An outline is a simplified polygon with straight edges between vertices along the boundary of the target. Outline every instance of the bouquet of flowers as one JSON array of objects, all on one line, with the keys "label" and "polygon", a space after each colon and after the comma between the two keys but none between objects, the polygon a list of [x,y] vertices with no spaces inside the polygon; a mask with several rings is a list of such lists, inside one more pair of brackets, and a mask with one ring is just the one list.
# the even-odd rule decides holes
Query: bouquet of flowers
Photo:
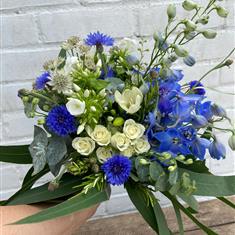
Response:
[{"label": "bouquet of flowers", "polygon": [[[43,73],[35,80],[32,90],[20,89],[18,95],[23,100],[25,115],[30,118],[37,118],[37,124],[34,128],[34,139],[30,145],[16,146],[1,146],[0,160],[6,162],[33,165],[25,176],[21,189],[6,201],[2,201],[1,205],[29,204],[48,201],[57,201],[56,205],[19,221],[15,224],[33,223],[64,216],[110,199],[110,185],[124,185],[131,200],[149,225],[160,235],[172,234],[154,192],[159,191],[172,202],[179,226],[180,234],[183,234],[183,224],[181,216],[182,211],[207,234],[217,234],[198,221],[194,215],[198,210],[198,205],[194,195],[211,196],[217,197],[231,207],[235,207],[229,200],[223,197],[235,194],[235,176],[216,176],[210,173],[205,163],[205,157],[207,150],[212,158],[220,160],[226,157],[225,148],[216,138],[214,130],[220,129],[232,133],[227,143],[235,151],[235,133],[232,122],[227,116],[223,108],[207,99],[203,81],[210,72],[232,64],[230,57],[234,50],[222,61],[203,76],[186,84],[182,70],[172,68],[175,61],[182,60],[188,66],[194,66],[195,60],[183,46],[199,36],[209,39],[216,38],[216,32],[206,28],[211,12],[216,11],[219,17],[227,17],[228,12],[214,0],[210,0],[206,8],[190,0],[185,0],[182,5],[185,10],[193,13],[191,19],[176,19],[176,8],[174,4],[169,5],[167,9],[168,23],[163,33],[158,32],[153,34],[153,48],[150,54],[146,46],[147,40],[141,39],[137,41],[127,38],[115,43],[113,38],[100,32],[91,33],[83,40],[77,37],[71,37],[62,44],[58,58],[45,62]],[[38,187],[32,187],[34,183],[48,172],[54,174],[54,180]],[[231,129],[218,127],[217,122],[227,121]],[[146,55],[151,54],[150,59],[146,61]]]}]

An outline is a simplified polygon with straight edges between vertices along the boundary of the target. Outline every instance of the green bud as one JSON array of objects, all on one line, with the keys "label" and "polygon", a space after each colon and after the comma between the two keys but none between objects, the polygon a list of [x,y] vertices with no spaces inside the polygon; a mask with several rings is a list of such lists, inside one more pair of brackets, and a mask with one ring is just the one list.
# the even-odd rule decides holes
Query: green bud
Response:
[{"label": "green bud", "polygon": [[22,99],[23,103],[27,103],[29,101],[29,97],[27,96],[23,96]]},{"label": "green bud", "polygon": [[173,165],[175,166],[170,166],[168,167],[168,171],[173,172],[177,167],[177,165]]},{"label": "green bud", "polygon": [[153,35],[153,39],[156,41],[154,42],[159,44],[160,40],[159,33],[155,32]]},{"label": "green bud", "polygon": [[166,160],[171,158],[173,156],[171,154],[167,152],[163,152],[161,156]]},{"label": "green bud", "polygon": [[167,11],[168,19],[171,20],[174,18],[175,18],[176,14],[176,8],[175,4],[170,4],[167,9]]},{"label": "green bud", "polygon": [[224,8],[220,6],[217,6],[216,9],[217,14],[221,17],[226,18],[227,17],[229,13],[228,10],[227,10]]},{"label": "green bud", "polygon": [[214,39],[216,37],[217,33],[216,31],[208,29],[208,30],[203,31],[202,33],[205,38],[210,39]]},{"label": "green bud", "polygon": [[116,114],[116,110],[113,109],[110,111],[113,116],[117,115]]},{"label": "green bud", "polygon": [[42,125],[45,124],[45,119],[38,119],[37,122],[38,125]]},{"label": "green bud", "polygon": [[209,22],[209,15],[206,15],[196,21],[196,23],[199,23],[205,25]]},{"label": "green bud", "polygon": [[122,117],[118,117],[114,119],[113,124],[114,126],[118,127],[123,125],[124,123],[124,119]]},{"label": "green bud", "polygon": [[188,56],[188,51],[183,48],[179,46],[175,45],[174,48],[176,55],[180,57],[184,57]]},{"label": "green bud", "polygon": [[95,164],[97,162],[96,158],[92,157],[90,159],[89,157],[89,161],[91,164]]},{"label": "green bud", "polygon": [[229,145],[232,150],[235,151],[235,134],[234,134],[229,138],[228,143]]},{"label": "green bud", "polygon": [[181,161],[185,160],[185,156],[183,155],[178,155],[176,158],[176,159]]},{"label": "green bud", "polygon": [[115,119],[111,116],[108,116],[107,119],[110,123],[111,122]]},{"label": "green bud", "polygon": [[194,22],[190,20],[186,20],[185,23],[184,22],[187,31],[196,31],[194,30],[198,27],[197,26]]},{"label": "green bud", "polygon": [[48,105],[43,105],[42,109],[44,109],[42,110],[48,112],[50,110],[50,106]]},{"label": "green bud", "polygon": [[141,165],[148,165],[150,163],[145,159],[140,159],[139,162]]},{"label": "green bud", "polygon": [[182,4],[183,8],[188,11],[191,11],[197,8],[198,6],[196,3],[190,0],[185,0]]},{"label": "green bud", "polygon": [[92,170],[93,172],[98,173],[99,171],[99,165],[98,164],[94,164],[93,166],[92,164]]},{"label": "green bud", "polygon": [[193,159],[187,159],[185,162],[185,164],[192,164],[193,163]]},{"label": "green bud", "polygon": [[33,105],[37,105],[38,104],[40,100],[37,98],[33,98],[32,103]]},{"label": "green bud", "polygon": [[29,116],[30,118],[34,118],[35,116],[35,112],[30,112]]}]

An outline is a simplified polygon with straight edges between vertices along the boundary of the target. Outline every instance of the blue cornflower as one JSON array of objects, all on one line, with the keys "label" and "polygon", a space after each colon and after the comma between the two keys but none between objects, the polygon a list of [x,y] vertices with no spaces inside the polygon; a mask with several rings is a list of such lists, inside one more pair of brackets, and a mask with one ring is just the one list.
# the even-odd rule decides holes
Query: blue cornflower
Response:
[{"label": "blue cornflower", "polygon": [[62,106],[57,106],[51,109],[46,119],[46,124],[50,131],[51,131],[60,136],[65,136],[76,131],[76,128],[75,117],[70,114],[64,105],[60,105]]},{"label": "blue cornflower", "polygon": [[219,160],[222,158],[222,159],[225,158],[226,154],[226,150],[223,144],[219,142],[216,140],[215,140],[210,144],[209,148],[209,152],[212,158]]},{"label": "blue cornflower", "polygon": [[205,95],[206,92],[202,83],[196,80],[191,81],[189,82],[190,90],[195,94],[201,95]]},{"label": "blue cornflower", "polygon": [[108,46],[112,46],[114,44],[114,40],[113,38],[109,36],[99,32],[100,31],[98,31],[94,33],[90,33],[85,40],[85,43],[90,46],[101,46],[99,45]]},{"label": "blue cornflower", "polygon": [[131,171],[131,162],[127,157],[120,155],[114,155],[105,162],[102,166],[102,170],[104,171],[107,178],[107,182],[110,184],[115,185],[121,185],[125,183],[128,179]]},{"label": "blue cornflower", "polygon": [[43,73],[39,76],[36,78],[35,84],[35,88],[36,90],[40,90],[44,89],[47,82],[50,81],[50,74],[49,72],[45,72]]}]

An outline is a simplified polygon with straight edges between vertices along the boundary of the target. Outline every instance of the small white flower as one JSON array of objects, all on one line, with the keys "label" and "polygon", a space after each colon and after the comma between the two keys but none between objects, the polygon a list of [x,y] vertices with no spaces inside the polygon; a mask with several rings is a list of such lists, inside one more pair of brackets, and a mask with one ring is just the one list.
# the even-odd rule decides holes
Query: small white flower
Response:
[{"label": "small white flower", "polygon": [[77,100],[79,99],[70,98],[68,102],[66,103],[66,107],[70,114],[74,116],[78,116],[84,113],[85,109],[85,102],[83,101]]},{"label": "small white flower", "polygon": [[136,40],[129,38],[125,38],[123,39],[119,42],[118,46],[120,49],[127,50],[128,54],[138,54],[138,49],[137,51],[138,46],[138,42]]},{"label": "small white flower", "polygon": [[123,109],[128,113],[132,114],[137,112],[141,107],[141,104],[143,99],[143,95],[141,91],[136,87],[132,87],[132,89],[126,89],[122,94],[118,91],[115,92],[115,100],[119,105],[122,109]]},{"label": "small white flower", "polygon": [[145,127],[143,125],[136,123],[133,119],[129,119],[125,121],[123,129],[124,134],[130,139],[132,140],[135,139],[142,137],[143,133],[144,135]]},{"label": "small white flower", "polygon": [[89,137],[76,137],[72,142],[72,147],[77,150],[77,152],[81,154],[82,155],[86,156],[91,154],[95,148],[95,142]]},{"label": "small white flower", "polygon": [[150,145],[146,138],[145,137],[141,137],[143,138],[140,138],[136,140],[135,139],[134,146],[135,152],[138,154],[144,153],[149,151],[150,147]]},{"label": "small white flower", "polygon": [[90,92],[87,88],[84,92],[84,97],[87,97],[85,98],[89,97],[90,93]]},{"label": "small white flower", "polygon": [[136,152],[135,151],[134,147],[130,145],[128,148],[121,152],[121,154],[127,157],[129,157],[134,156],[132,155]]},{"label": "small white flower", "polygon": [[96,125],[93,131],[89,130],[88,134],[89,134],[92,139],[96,141],[99,145],[103,146],[107,146],[110,142],[111,137],[111,133],[109,132],[107,128],[101,125]]},{"label": "small white flower", "polygon": [[97,147],[96,153],[97,157],[100,162],[104,162],[105,161],[112,156],[112,149],[109,147],[99,147],[98,149]]},{"label": "small white flower", "polygon": [[77,132],[77,136],[78,135],[83,132],[84,128],[85,130],[85,124],[87,123],[86,122],[82,123],[82,124],[78,126]]},{"label": "small white flower", "polygon": [[111,138],[111,143],[113,146],[121,151],[122,151],[126,150],[129,146],[131,142],[130,139],[127,138],[125,134],[117,132],[117,133],[114,134]]},{"label": "small white flower", "polygon": [[78,58],[74,56],[70,57],[67,57],[65,64],[63,68],[66,75],[68,75],[73,71],[73,67],[77,62],[78,64]]}]

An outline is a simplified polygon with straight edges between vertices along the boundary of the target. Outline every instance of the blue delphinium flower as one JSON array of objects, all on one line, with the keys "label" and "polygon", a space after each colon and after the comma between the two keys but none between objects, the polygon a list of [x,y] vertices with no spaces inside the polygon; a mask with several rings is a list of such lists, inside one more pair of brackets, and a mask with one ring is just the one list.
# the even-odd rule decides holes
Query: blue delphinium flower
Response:
[{"label": "blue delphinium flower", "polygon": [[128,179],[131,171],[131,162],[127,157],[120,155],[114,155],[105,162],[102,166],[102,170],[104,171],[107,178],[107,182],[113,185],[121,185],[125,183]]},{"label": "blue delphinium flower", "polygon": [[51,109],[46,119],[46,124],[50,131],[51,131],[60,136],[65,136],[69,134],[73,133],[77,130],[76,129],[75,117],[70,114],[64,105],[60,105],[62,106],[57,106]]},{"label": "blue delphinium flower", "polygon": [[101,70],[101,74],[99,78],[100,79],[105,80],[107,78],[115,77],[115,75],[114,70],[110,67],[106,68],[108,69],[106,76],[104,70]]},{"label": "blue delphinium flower", "polygon": [[50,81],[50,74],[49,72],[45,72],[43,73],[39,76],[36,78],[35,84],[35,88],[36,90],[40,90],[44,89],[47,82]]},{"label": "blue delphinium flower", "polygon": [[211,101],[207,101],[203,103],[202,104],[199,100],[199,102],[197,102],[195,110],[197,115],[201,115],[205,117],[208,120],[210,120],[213,116]]},{"label": "blue delphinium flower", "polygon": [[193,127],[189,126],[184,126],[180,128],[179,129],[179,134],[182,140],[188,144],[189,144],[195,141],[197,134],[196,130]]},{"label": "blue delphinium flower", "polygon": [[206,92],[202,83],[196,80],[192,80],[194,81],[189,82],[190,90],[194,93],[200,95],[205,95]]},{"label": "blue delphinium flower", "polygon": [[204,116],[200,115],[192,114],[190,118],[190,122],[193,126],[195,128],[202,128],[207,126],[208,125],[208,121],[207,120]]},{"label": "blue delphinium flower", "polygon": [[197,137],[193,143],[191,145],[191,151],[192,153],[195,157],[201,159],[199,160],[204,160],[206,152],[206,150],[209,146],[210,145],[210,141],[204,138],[199,138]]},{"label": "blue delphinium flower", "polygon": [[100,31],[98,31],[94,33],[90,33],[85,40],[85,43],[90,46],[101,46],[99,45],[108,46],[112,46],[114,44],[114,40],[113,38],[109,36],[99,32]]},{"label": "blue delphinium flower", "polygon": [[209,148],[209,152],[212,158],[219,160],[222,158],[222,159],[225,158],[226,154],[226,150],[223,144],[219,142],[216,140],[215,140],[210,144]]}]

